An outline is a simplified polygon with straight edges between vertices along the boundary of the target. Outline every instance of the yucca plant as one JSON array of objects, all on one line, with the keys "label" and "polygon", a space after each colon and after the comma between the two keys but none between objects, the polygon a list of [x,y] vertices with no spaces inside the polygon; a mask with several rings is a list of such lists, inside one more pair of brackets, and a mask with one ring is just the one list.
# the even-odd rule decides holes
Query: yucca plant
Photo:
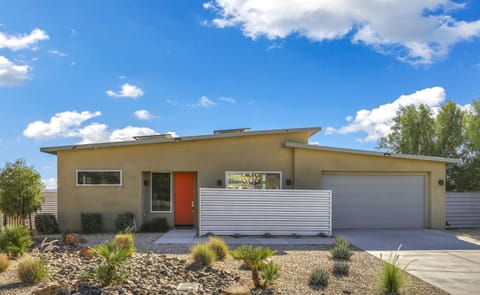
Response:
[{"label": "yucca plant", "polygon": [[316,286],[327,286],[329,277],[328,272],[321,268],[322,267],[318,267],[312,271],[310,278],[310,284]]},{"label": "yucca plant", "polygon": [[335,240],[333,247],[330,250],[331,255],[332,253],[333,258],[337,259],[348,260],[352,255],[353,254],[350,248],[350,243],[343,237],[337,237]]},{"label": "yucca plant", "polygon": [[261,287],[259,274],[259,270],[265,265],[265,260],[270,257],[277,253],[277,251],[272,250],[268,248],[260,247],[254,247],[250,245],[243,245],[232,251],[231,254],[233,258],[239,260],[243,260],[245,264],[251,268],[252,274],[252,279],[255,287]]},{"label": "yucca plant", "polygon": [[402,246],[401,244],[395,252],[391,253],[389,261],[384,264],[382,272],[380,274],[379,281],[380,287],[385,293],[390,294],[398,294],[399,291],[403,286],[405,282],[404,272],[406,269],[413,261],[408,262],[403,268],[400,268],[398,263],[400,256],[399,252]]}]

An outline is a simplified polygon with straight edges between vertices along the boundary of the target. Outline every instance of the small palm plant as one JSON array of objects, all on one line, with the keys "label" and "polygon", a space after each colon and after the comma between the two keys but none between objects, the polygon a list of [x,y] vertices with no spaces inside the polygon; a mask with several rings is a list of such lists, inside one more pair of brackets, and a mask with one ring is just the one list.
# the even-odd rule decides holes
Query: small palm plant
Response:
[{"label": "small palm plant", "polygon": [[103,260],[101,264],[97,266],[95,273],[97,279],[102,286],[106,286],[116,281],[119,281],[122,277],[121,271],[123,262],[135,252],[135,248],[129,248],[118,245],[113,241],[109,241],[105,243],[95,246],[94,249],[95,254],[99,256]]},{"label": "small palm plant", "polygon": [[239,260],[243,260],[245,264],[251,268],[252,274],[252,279],[255,287],[261,287],[260,280],[259,272],[265,265],[265,260],[270,257],[277,253],[277,252],[268,248],[258,247],[254,247],[250,245],[244,245],[239,247],[231,252],[231,256],[235,259]]}]

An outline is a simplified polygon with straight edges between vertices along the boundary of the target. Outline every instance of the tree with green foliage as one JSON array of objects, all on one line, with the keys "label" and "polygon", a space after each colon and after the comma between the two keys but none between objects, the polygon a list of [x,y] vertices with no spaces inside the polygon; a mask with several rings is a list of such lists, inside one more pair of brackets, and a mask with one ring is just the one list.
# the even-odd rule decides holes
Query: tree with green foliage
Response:
[{"label": "tree with green foliage", "polygon": [[464,113],[453,101],[449,101],[441,107],[435,121],[435,128],[436,138],[434,155],[437,156],[452,158],[458,158],[461,153],[461,149],[465,142],[465,137],[463,125],[463,121]]},{"label": "tree with green foliage", "polygon": [[40,207],[44,199],[43,194],[44,187],[41,181],[41,175],[32,167],[28,167],[24,159],[18,159],[13,163],[7,162],[4,167],[0,169],[0,209],[3,213],[6,216],[14,219],[17,225],[25,225],[25,219],[30,217],[30,226],[31,224],[31,214],[37,211]]},{"label": "tree with green foliage", "polygon": [[414,105],[403,107],[397,112],[397,116],[393,120],[395,124],[391,127],[392,133],[386,137],[381,138],[378,146],[381,148],[385,148],[397,153],[410,154],[414,154],[431,155],[434,150],[435,122],[432,116],[432,112],[428,106],[422,104],[417,107]]}]

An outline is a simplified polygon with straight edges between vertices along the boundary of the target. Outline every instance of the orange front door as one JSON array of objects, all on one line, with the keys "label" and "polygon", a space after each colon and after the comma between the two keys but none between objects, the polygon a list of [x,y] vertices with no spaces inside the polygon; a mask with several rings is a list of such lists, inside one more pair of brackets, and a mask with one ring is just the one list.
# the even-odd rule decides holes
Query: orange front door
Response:
[{"label": "orange front door", "polygon": [[195,185],[195,173],[191,172],[174,172],[174,205],[175,225],[194,225],[194,210],[193,203],[194,205]]}]

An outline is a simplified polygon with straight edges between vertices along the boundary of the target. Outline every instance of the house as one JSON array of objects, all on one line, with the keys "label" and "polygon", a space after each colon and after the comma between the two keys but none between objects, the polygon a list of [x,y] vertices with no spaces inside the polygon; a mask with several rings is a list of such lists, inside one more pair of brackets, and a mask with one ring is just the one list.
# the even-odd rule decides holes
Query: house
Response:
[{"label": "house", "polygon": [[169,134],[137,137],[131,141],[49,147],[45,147],[40,150],[57,156],[58,170],[58,221],[62,229],[80,230],[80,212],[102,212],[105,230],[113,230],[117,214],[127,211],[134,212],[137,226],[157,217],[166,217],[171,226],[198,226],[200,213],[199,204],[200,188],[318,190],[332,190],[332,222],[333,229],[357,228],[445,228],[445,173],[446,165],[458,163],[453,159],[396,154],[329,147],[309,144],[309,138],[322,129],[315,127],[306,128],[254,131],[249,129],[219,130],[210,135],[173,137]]}]

